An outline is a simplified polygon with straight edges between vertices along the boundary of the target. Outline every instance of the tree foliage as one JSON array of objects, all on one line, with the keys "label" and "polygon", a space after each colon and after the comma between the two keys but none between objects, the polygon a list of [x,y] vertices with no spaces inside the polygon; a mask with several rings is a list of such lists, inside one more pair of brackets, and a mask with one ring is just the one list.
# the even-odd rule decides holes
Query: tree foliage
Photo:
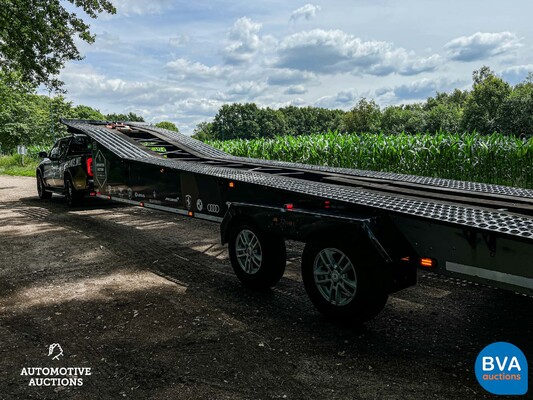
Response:
[{"label": "tree foliage", "polygon": [[88,106],[84,105],[78,105],[70,110],[69,117],[73,119],[79,119],[90,120],[101,121],[107,118],[98,110]]},{"label": "tree foliage", "polygon": [[178,132],[179,132],[179,130],[177,126],[172,122],[168,121],[162,121],[155,124],[156,127],[173,131]]},{"label": "tree foliage", "polygon": [[[65,125],[59,123],[62,118],[103,120],[107,119],[100,111],[85,105],[74,106],[62,96],[49,97],[36,94],[33,86],[26,82],[21,82],[19,74],[0,71],[0,151],[4,153],[10,153],[19,145],[31,146],[35,145],[49,147],[54,140],[67,134]],[[143,118],[131,113],[123,116],[141,119]]]},{"label": "tree foliage", "polygon": [[341,123],[344,112],[340,110],[332,110],[315,107],[301,107],[289,106],[275,110],[271,108],[259,108],[255,103],[237,104],[223,105],[216,115],[211,125],[200,125],[195,132],[195,137],[206,136],[206,128],[211,139],[218,139],[225,140],[238,138],[247,139],[262,137],[272,137],[282,135],[297,136],[312,133],[317,133],[337,129]]},{"label": "tree foliage", "polygon": [[216,138],[215,137],[213,133],[213,123],[204,121],[204,122],[199,123],[194,130],[192,137],[199,140],[204,141],[212,140]]},{"label": "tree foliage", "polygon": [[[95,37],[90,33],[89,26],[73,12],[67,10],[60,0],[0,0],[0,68],[11,73],[19,71],[22,80],[35,85],[43,84],[52,90],[59,90],[63,83],[56,77],[67,61],[82,59],[75,42],[76,37],[88,43],[94,43]],[[115,14],[116,10],[109,0],[67,0],[82,10],[91,18],[97,18],[98,14],[105,13]]]},{"label": "tree foliage", "polygon": [[479,132],[488,133],[501,131],[502,125],[506,123],[499,118],[501,115],[501,108],[503,104],[510,95],[512,90],[511,86],[493,73],[488,66],[480,69],[473,72],[473,88],[468,97],[464,109],[463,122],[463,126],[465,130],[471,131],[475,130]]},{"label": "tree foliage", "polygon": [[129,114],[116,114],[118,113],[107,114],[105,117],[106,120],[117,122],[145,122],[144,118],[143,117],[132,112],[127,113]]},{"label": "tree foliage", "polygon": [[380,130],[381,126],[381,118],[382,116],[380,108],[373,99],[369,101],[365,98],[362,98],[352,110],[345,114],[343,122],[344,122],[344,131],[351,132],[375,132]]}]

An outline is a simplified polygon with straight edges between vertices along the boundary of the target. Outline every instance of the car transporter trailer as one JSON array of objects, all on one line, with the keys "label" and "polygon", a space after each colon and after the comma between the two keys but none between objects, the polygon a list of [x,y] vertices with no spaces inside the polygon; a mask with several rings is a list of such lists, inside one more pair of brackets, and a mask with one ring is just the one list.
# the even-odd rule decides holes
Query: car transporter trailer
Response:
[{"label": "car transporter trailer", "polygon": [[286,264],[285,238],[306,243],[302,258],[302,275],[305,289],[316,308],[331,319],[346,323],[364,322],[374,317],[383,309],[389,294],[416,284],[417,267],[441,274],[532,295],[533,291],[533,190],[470,182],[272,161],[231,156],[185,135],[140,123],[113,124],[103,121],[62,120],[71,133],[85,134],[92,139],[94,187],[96,197],[220,223],[222,244],[227,243],[232,266],[239,279],[253,289],[267,289],[281,280]]}]

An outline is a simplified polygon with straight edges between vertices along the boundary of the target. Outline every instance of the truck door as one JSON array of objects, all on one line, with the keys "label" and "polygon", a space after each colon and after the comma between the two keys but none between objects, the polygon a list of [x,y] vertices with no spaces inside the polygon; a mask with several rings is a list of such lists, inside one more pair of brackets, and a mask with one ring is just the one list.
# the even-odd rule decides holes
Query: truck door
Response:
[{"label": "truck door", "polygon": [[49,154],[48,158],[44,161],[43,166],[43,179],[46,186],[55,186],[54,175],[54,163],[56,163],[59,158],[59,142],[56,142]]},{"label": "truck door", "polygon": [[57,156],[51,159],[51,166],[52,186],[57,187],[64,187],[64,165],[66,158],[71,137],[59,140],[57,148]]}]

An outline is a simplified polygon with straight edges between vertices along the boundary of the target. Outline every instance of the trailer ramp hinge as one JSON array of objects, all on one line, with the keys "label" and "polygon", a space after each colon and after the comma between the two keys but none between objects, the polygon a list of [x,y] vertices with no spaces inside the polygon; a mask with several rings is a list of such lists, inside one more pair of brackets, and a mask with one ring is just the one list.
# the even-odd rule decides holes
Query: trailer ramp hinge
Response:
[{"label": "trailer ramp hinge", "polygon": [[495,253],[496,251],[496,237],[494,234],[490,233],[483,233],[482,235],[485,242],[488,248],[491,253]]},{"label": "trailer ramp hinge", "polygon": [[381,255],[387,263],[391,263],[393,261],[389,254],[388,253],[374,234],[367,222],[363,222],[362,226],[364,230],[371,242]]}]

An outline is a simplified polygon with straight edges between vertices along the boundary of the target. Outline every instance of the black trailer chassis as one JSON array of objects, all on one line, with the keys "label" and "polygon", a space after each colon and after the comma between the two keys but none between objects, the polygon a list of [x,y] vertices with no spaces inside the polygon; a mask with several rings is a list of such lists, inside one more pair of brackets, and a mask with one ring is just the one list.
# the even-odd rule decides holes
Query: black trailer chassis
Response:
[{"label": "black trailer chassis", "polygon": [[328,317],[347,323],[361,322],[371,319],[382,310],[389,294],[416,284],[416,268],[424,268],[442,274],[498,287],[529,295],[533,295],[533,190],[451,180],[234,157],[184,135],[145,124],[132,123],[122,126],[100,121],[63,120],[70,132],[86,134],[93,140],[94,184],[96,197],[220,223],[222,244],[227,243],[233,270],[243,283],[254,289],[269,289],[281,279],[286,265],[285,238],[306,243],[302,259],[302,276],[307,293],[315,306]]}]

